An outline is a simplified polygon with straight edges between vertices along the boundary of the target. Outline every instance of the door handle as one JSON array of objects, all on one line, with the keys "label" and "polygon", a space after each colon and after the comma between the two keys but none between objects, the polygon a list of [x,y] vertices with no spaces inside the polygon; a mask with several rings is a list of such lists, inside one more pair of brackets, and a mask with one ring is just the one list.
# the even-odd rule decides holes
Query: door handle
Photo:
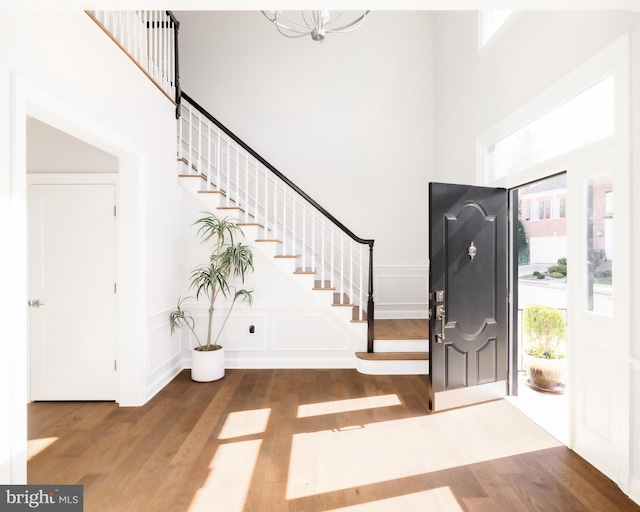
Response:
[{"label": "door handle", "polygon": [[31,307],[37,307],[35,308],[45,305],[39,300],[29,300],[28,305]]},{"label": "door handle", "polygon": [[440,334],[436,334],[436,343],[442,343],[445,339],[445,326],[446,320],[445,309],[444,305],[437,305],[436,308],[436,319],[440,321],[441,325],[441,329]]}]

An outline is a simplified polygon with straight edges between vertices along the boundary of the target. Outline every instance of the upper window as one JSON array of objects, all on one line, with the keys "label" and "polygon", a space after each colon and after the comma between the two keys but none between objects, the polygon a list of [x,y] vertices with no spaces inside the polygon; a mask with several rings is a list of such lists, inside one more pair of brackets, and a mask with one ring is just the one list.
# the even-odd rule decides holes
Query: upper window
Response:
[{"label": "upper window", "polygon": [[512,10],[484,10],[480,12],[480,48],[484,47],[506,21],[513,12]]},{"label": "upper window", "polygon": [[614,77],[610,76],[587,89],[563,104],[501,139],[494,144],[485,148],[485,178],[488,182],[537,164],[564,153],[614,134]]}]

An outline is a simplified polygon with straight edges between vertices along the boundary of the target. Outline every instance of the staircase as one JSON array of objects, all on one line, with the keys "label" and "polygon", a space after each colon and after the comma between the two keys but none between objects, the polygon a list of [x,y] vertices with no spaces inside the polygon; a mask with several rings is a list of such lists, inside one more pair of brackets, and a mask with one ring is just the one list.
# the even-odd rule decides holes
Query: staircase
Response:
[{"label": "staircase", "polygon": [[[89,15],[176,105],[177,126],[177,157],[179,181],[190,194],[205,201],[210,209],[235,218],[248,236],[254,238],[255,245],[284,265],[292,265],[292,273],[327,300],[331,307],[344,311],[352,324],[362,324],[366,333],[366,352],[357,352],[357,368],[364,373],[428,373],[428,346],[425,325],[408,324],[413,334],[402,335],[401,323],[375,322],[373,292],[373,240],[358,237],[183,92],[180,87],[177,52],[179,23],[170,11],[87,11]],[[375,326],[380,326],[383,335],[375,340]]]},{"label": "staircase", "polygon": [[375,338],[374,342],[375,352],[356,352],[357,368],[361,373],[374,375],[381,374],[389,375],[398,374],[429,374],[429,345],[428,341],[429,327],[429,321],[425,319],[390,319],[388,320],[375,320]]}]

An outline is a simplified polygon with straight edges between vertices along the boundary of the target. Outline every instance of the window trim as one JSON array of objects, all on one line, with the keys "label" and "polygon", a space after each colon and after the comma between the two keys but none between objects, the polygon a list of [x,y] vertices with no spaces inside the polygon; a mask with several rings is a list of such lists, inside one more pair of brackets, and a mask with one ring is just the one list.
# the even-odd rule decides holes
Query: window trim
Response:
[{"label": "window trim", "polygon": [[[476,138],[476,183],[480,185],[500,187],[507,187],[540,179],[549,174],[549,166],[566,160],[566,155],[602,144],[608,144],[612,141],[625,136],[626,130],[624,124],[625,114],[620,110],[628,107],[628,99],[625,95],[629,78],[628,62],[624,56],[629,54],[630,38],[628,32],[594,55],[589,61],[570,72],[542,93],[523,105],[492,127]],[[561,154],[526,168],[495,179],[488,179],[486,166],[488,149],[504,138],[569,101],[577,95],[613,75],[614,79],[614,131],[613,135]]]}]

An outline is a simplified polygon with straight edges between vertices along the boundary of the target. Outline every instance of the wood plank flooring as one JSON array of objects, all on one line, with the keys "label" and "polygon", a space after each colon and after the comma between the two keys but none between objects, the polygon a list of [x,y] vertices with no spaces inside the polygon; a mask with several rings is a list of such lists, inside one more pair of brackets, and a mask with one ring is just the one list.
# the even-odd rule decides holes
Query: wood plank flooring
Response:
[{"label": "wood plank flooring", "polygon": [[30,459],[28,463],[28,483],[84,484],[85,512],[152,511],[158,512],[205,511],[236,512],[306,511],[393,512],[399,511],[490,512],[640,511],[611,481],[544,432],[504,400],[436,414],[427,413],[428,376],[369,376],[349,370],[228,370],[224,380],[212,383],[193,383],[187,370],[180,374],[148,404],[137,408],[121,408],[113,403],[33,403],[28,406]]}]

